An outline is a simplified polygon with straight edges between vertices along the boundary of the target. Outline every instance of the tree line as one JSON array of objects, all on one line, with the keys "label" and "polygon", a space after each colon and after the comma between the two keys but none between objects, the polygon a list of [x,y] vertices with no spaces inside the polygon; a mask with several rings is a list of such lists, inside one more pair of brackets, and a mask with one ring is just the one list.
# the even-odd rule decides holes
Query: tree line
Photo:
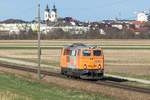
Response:
[{"label": "tree line", "polygon": [[[56,39],[150,39],[150,32],[145,32],[147,33],[143,32],[142,34],[142,32],[138,34],[133,33],[127,30],[112,30],[114,31],[110,30],[109,32],[109,30],[104,34],[100,34],[100,31],[98,30],[94,30],[90,29],[90,30],[86,32],[82,32],[82,34],[74,34],[71,32],[65,32],[61,29],[57,29],[46,33],[42,33],[41,35],[41,39],[43,40]],[[36,40],[38,37],[38,32],[31,30],[30,30],[27,32],[23,31],[19,34],[5,34],[2,32],[0,32],[0,40],[17,40],[15,39],[22,40]]]}]

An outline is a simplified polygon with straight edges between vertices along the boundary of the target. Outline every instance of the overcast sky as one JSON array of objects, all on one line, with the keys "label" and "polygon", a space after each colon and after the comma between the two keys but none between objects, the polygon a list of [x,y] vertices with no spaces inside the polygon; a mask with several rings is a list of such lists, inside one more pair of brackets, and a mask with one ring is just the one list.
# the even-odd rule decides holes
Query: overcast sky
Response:
[{"label": "overcast sky", "polygon": [[[117,18],[126,19],[136,19],[136,14],[135,14],[132,12],[146,10],[150,9],[150,0],[55,0],[55,3],[58,10],[58,16],[61,17],[72,17],[79,20],[84,21],[98,21]],[[0,3],[0,20],[4,20],[10,18],[14,18],[26,20],[30,21],[31,20],[35,19],[35,18],[37,15],[37,6],[39,2],[41,5],[41,16],[43,20],[44,12],[45,8],[48,3],[51,9],[53,4],[54,4],[54,0],[1,0]]]}]

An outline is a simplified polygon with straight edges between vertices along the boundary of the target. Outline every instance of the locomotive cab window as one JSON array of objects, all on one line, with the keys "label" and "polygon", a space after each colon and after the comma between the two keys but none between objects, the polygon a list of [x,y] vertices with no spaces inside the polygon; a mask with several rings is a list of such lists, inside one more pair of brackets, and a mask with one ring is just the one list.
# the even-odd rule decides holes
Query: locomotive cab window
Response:
[{"label": "locomotive cab window", "polygon": [[94,50],[93,52],[94,56],[101,56],[101,50]]},{"label": "locomotive cab window", "polygon": [[91,56],[91,50],[83,50],[83,56]]},{"label": "locomotive cab window", "polygon": [[70,50],[66,49],[64,51],[64,55],[69,55],[70,54]]},{"label": "locomotive cab window", "polygon": [[76,56],[76,50],[72,50],[70,57],[71,56]]}]

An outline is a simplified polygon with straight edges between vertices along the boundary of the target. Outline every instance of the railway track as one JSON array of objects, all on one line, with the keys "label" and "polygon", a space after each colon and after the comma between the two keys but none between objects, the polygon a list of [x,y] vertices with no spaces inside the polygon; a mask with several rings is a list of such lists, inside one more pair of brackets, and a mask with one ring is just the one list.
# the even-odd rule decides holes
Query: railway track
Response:
[{"label": "railway track", "polygon": [[[95,84],[108,86],[111,87],[119,88],[132,91],[139,92],[143,93],[150,94],[150,88],[147,88],[130,85],[122,84],[116,82],[110,81],[93,81],[85,80],[77,79],[75,80],[80,81],[89,82]],[[30,68],[13,65],[3,64],[0,63],[0,67],[8,68],[13,69],[24,71],[35,73],[37,73],[37,69]],[[60,73],[45,71],[46,70],[41,70],[41,74],[45,75],[58,77],[65,78],[67,77],[63,75],[60,74]],[[74,80],[76,79],[71,79]]]}]

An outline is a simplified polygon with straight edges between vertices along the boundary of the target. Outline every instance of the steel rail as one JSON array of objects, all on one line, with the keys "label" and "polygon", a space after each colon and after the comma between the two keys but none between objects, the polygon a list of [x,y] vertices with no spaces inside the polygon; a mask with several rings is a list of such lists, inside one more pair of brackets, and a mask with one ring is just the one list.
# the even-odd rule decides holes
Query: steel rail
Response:
[{"label": "steel rail", "polygon": [[[141,87],[137,86],[122,84],[116,82],[110,81],[103,81],[105,80],[95,81],[85,80],[70,78],[73,80],[81,81],[86,82],[92,83],[93,84],[104,85],[106,86],[118,88],[132,91],[143,93],[150,94],[150,88]],[[13,69],[24,71],[35,73],[37,73],[37,69],[30,68],[18,66],[16,65],[12,65],[4,64],[0,63],[0,67],[8,68]],[[43,70],[41,70],[41,74],[45,75],[58,77],[62,78],[66,78],[66,76],[59,74],[61,73],[47,71]]]},{"label": "steel rail", "polygon": [[111,81],[97,81],[96,84],[106,85],[109,86],[119,88],[128,90],[138,92],[150,94],[150,88],[148,88],[136,86],[124,84],[119,83]]}]

